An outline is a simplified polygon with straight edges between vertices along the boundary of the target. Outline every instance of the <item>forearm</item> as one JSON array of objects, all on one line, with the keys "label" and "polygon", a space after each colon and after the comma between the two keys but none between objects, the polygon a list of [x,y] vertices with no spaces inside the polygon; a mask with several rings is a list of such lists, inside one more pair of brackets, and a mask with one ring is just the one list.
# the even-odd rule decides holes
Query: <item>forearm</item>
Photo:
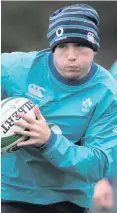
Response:
[{"label": "forearm", "polygon": [[66,172],[75,176],[80,179],[84,179],[84,181],[91,182],[96,182],[101,179],[103,178],[106,173],[108,165],[108,162],[107,157],[103,152],[98,149],[96,149],[84,146],[80,146],[76,145],[71,142],[66,138],[63,136],[56,136],[54,133],[53,135],[46,145],[40,148],[40,151],[43,156],[52,164],[56,167]]}]

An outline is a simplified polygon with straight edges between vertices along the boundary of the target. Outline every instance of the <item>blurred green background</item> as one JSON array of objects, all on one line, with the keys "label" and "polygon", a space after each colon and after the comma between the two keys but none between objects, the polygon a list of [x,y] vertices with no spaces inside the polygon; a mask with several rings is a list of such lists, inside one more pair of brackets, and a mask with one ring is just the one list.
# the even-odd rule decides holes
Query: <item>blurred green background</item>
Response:
[{"label": "blurred green background", "polygon": [[80,3],[85,3],[89,4],[95,8],[99,14],[100,18],[100,31],[101,47],[96,59],[97,62],[107,68],[109,68],[112,64],[117,58],[117,20],[116,22],[117,14],[117,1],[59,1],[2,1],[1,4],[1,48],[2,52],[21,51],[28,51],[39,50],[50,47],[49,46],[47,38],[47,33],[49,17],[55,10],[60,8],[64,6]]}]

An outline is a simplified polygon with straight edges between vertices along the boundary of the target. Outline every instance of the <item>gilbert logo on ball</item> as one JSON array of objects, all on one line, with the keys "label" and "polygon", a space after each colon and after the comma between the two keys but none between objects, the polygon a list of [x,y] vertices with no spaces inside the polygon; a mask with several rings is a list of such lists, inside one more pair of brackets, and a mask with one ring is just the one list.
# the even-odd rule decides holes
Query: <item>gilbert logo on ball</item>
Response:
[{"label": "gilbert logo on ball", "polygon": [[34,112],[33,107],[34,109],[34,105],[29,99],[22,97],[12,97],[5,99],[2,101],[1,102],[1,154],[6,153],[14,151],[18,149],[17,147],[17,143],[23,140],[27,140],[28,138],[28,137],[14,134],[14,131],[24,129],[20,127],[19,127],[14,124],[14,122],[19,120],[20,119],[18,115],[18,113],[25,113],[30,115],[34,117]]}]

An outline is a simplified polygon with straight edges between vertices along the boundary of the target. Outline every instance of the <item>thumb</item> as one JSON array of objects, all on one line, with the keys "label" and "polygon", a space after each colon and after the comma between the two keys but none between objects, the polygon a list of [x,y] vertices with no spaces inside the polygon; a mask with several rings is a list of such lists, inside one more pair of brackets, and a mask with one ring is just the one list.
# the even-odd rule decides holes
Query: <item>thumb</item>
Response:
[{"label": "thumb", "polygon": [[34,111],[35,117],[38,119],[36,120],[40,120],[44,119],[45,120],[39,109],[38,105],[36,104],[34,107]]}]

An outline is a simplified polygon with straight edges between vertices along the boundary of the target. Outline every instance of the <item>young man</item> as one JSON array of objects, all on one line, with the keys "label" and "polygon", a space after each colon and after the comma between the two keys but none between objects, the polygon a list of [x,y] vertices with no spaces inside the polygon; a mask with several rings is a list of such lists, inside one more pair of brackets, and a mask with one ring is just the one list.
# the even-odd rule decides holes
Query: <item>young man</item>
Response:
[{"label": "young man", "polygon": [[[112,178],[105,178],[101,180],[96,184],[94,192],[94,203],[97,208],[108,209],[112,209],[114,205],[113,189],[112,186]],[[116,81],[117,81],[117,60],[113,65],[110,70],[111,75],[112,74]],[[117,125],[115,128],[115,132],[117,132]],[[117,155],[117,150],[115,155],[116,157]],[[117,187],[116,185],[115,187]]]},{"label": "young man", "polygon": [[3,202],[2,209],[2,213],[9,212],[9,213],[52,212],[57,213],[62,212],[71,213],[84,213],[91,205],[94,186],[96,182],[103,178],[106,174],[110,164],[110,158],[112,158],[112,152],[116,147],[116,133],[112,131],[117,122],[117,84],[110,74],[102,67],[93,61],[95,55],[99,48],[99,40],[98,31],[99,17],[96,11],[91,7],[85,4],[78,4],[69,6],[56,11],[50,18],[48,33],[48,37],[50,45],[50,49],[39,52],[21,53],[23,52],[4,53],[2,57],[2,82],[3,98],[11,96],[23,96],[28,98],[36,104],[35,109],[36,120],[26,115],[22,114],[18,115],[24,119],[14,124],[24,127],[30,131],[15,132],[30,137],[28,141],[24,141],[18,144],[19,150],[2,156],[2,196]]}]

